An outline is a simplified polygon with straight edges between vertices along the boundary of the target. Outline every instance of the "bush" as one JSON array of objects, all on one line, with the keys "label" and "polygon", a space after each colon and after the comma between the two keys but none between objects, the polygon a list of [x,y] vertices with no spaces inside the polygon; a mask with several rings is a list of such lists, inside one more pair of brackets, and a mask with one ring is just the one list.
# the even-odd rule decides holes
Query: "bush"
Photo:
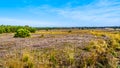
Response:
[{"label": "bush", "polygon": [[30,28],[28,29],[31,33],[35,33],[36,31],[36,29],[34,28]]},{"label": "bush", "polygon": [[30,31],[29,31],[25,29],[18,29],[15,34],[14,37],[19,37],[23,38],[31,36],[30,35]]},{"label": "bush", "polygon": [[35,33],[36,29],[36,28],[31,27],[27,26],[17,26],[5,25],[0,25],[0,33],[11,33],[15,32],[19,29],[26,29],[30,31],[31,33]]},{"label": "bush", "polygon": [[0,35],[1,33],[2,35],[3,31],[0,27]]}]

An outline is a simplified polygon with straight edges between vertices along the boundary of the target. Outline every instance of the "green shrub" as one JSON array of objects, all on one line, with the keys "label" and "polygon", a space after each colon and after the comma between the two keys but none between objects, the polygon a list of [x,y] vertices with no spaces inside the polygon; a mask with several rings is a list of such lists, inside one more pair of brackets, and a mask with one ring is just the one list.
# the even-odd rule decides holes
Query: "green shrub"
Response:
[{"label": "green shrub", "polygon": [[18,31],[16,30],[23,28],[21,29],[26,29],[30,31],[31,33],[35,33],[36,29],[37,28],[30,27],[26,25],[27,26],[17,26],[5,25],[0,25],[0,33],[12,33]]},{"label": "green shrub", "polygon": [[36,29],[35,28],[31,28],[28,30],[32,33],[35,33],[36,31]]},{"label": "green shrub", "polygon": [[0,35],[1,33],[2,35],[3,31],[0,27]]},{"label": "green shrub", "polygon": [[14,37],[19,37],[23,38],[31,36],[30,35],[30,31],[29,31],[25,29],[18,29],[15,34]]},{"label": "green shrub", "polygon": [[31,27],[23,27],[23,28],[28,30],[32,33],[35,33],[36,31],[36,29]]}]

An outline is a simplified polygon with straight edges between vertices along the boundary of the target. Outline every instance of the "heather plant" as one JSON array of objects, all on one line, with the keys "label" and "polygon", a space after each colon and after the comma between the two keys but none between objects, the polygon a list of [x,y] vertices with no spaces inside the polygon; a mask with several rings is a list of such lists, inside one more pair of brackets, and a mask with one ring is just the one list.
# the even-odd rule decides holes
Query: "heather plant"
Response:
[{"label": "heather plant", "polygon": [[[80,44],[75,44],[77,41],[75,43],[71,43],[68,41],[60,42],[57,44],[52,44],[52,45],[48,47],[44,47],[44,45],[42,45],[35,47],[29,46],[31,47],[26,46],[25,48],[26,48],[24,52],[24,48],[21,48],[20,53],[16,52],[15,53],[7,53],[10,54],[16,55],[12,57],[8,55],[5,56],[8,56],[3,58],[6,58],[5,63],[6,65],[4,66],[7,66],[2,68],[6,68],[40,68],[119,68],[120,66],[119,55],[120,57],[120,42],[119,44],[120,38],[119,40],[120,36],[118,33],[104,32],[100,31],[102,32],[93,31],[94,35],[90,36],[94,39],[88,40],[90,41],[85,43],[84,41],[82,41],[83,45],[83,46]],[[44,37],[45,34],[47,32],[43,33],[43,37]],[[50,33],[51,32],[47,31],[49,34],[50,36]],[[57,41],[54,41],[50,43],[53,43]],[[15,48],[17,49],[16,51],[20,48]],[[79,37],[77,40],[79,41]],[[67,34],[69,34],[68,31]],[[81,36],[84,37],[84,36],[85,35]],[[72,38],[73,39],[75,40],[76,39]],[[51,34],[53,35],[52,32]],[[85,39],[86,41],[86,36]],[[42,37],[42,33],[41,36]],[[73,35],[71,36],[73,37]],[[28,47],[28,51],[27,49]],[[11,58],[8,58],[9,57]]]},{"label": "heather plant", "polygon": [[29,31],[25,29],[18,29],[15,34],[14,37],[19,37],[23,38],[31,36],[30,35],[30,31]]}]

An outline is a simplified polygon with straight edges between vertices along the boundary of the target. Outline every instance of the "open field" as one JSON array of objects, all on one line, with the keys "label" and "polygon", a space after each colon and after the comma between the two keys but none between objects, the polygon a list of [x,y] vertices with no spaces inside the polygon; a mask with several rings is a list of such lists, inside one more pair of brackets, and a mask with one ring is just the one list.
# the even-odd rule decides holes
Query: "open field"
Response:
[{"label": "open field", "polygon": [[26,38],[16,38],[12,37],[15,35],[12,33],[6,33],[0,34],[0,68],[120,68],[120,31],[108,30],[99,30],[95,29],[95,30],[90,29],[86,30],[72,29],[58,29],[60,30],[55,29],[53,30],[40,30],[35,33],[30,34],[33,36]]}]

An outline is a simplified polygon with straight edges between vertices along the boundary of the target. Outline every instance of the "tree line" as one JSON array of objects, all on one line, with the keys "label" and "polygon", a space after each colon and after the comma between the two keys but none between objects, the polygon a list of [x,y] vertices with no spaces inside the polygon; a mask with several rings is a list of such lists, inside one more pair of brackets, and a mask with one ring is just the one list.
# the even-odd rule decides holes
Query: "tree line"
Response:
[{"label": "tree line", "polygon": [[36,30],[36,28],[31,27],[27,25],[23,26],[18,26],[6,25],[0,25],[0,34],[5,33],[13,33],[17,31],[17,30],[23,28],[21,29],[26,29],[30,31],[32,33],[34,33]]},{"label": "tree line", "polygon": [[98,27],[89,27],[85,26],[87,27],[34,27],[38,30],[46,30],[59,29],[104,29],[109,28],[116,29],[120,29],[120,26],[110,26]]}]

